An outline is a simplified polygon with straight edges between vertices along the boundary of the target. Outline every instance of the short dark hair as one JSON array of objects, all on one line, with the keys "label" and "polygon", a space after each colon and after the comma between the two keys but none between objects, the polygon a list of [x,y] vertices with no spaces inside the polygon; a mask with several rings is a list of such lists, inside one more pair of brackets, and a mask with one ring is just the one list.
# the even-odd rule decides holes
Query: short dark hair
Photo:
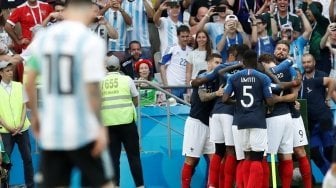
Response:
[{"label": "short dark hair", "polygon": [[243,61],[244,65],[246,65],[248,67],[252,68],[256,68],[257,66],[257,57],[258,57],[257,53],[253,50],[250,49],[246,51],[243,56]]},{"label": "short dark hair", "polygon": [[213,53],[209,55],[208,60],[209,61],[213,60],[215,58],[221,58],[223,57],[219,54],[217,53]]},{"label": "short dark hair", "polygon": [[263,63],[261,62],[267,63],[267,64],[271,62],[275,62],[277,61],[274,56],[275,55],[269,54],[261,54],[258,58],[258,63]]},{"label": "short dark hair", "polygon": [[249,46],[248,46],[245,44],[242,44],[238,45],[237,49],[238,55],[237,53],[236,59],[237,61],[241,61],[243,59],[243,55],[246,54],[244,53],[250,49]]},{"label": "short dark hair", "polygon": [[55,2],[54,0],[53,7],[54,7],[58,5],[61,6],[65,7],[68,1],[66,0],[56,0]]},{"label": "short dark hair", "polygon": [[182,32],[186,32],[190,33],[190,31],[189,27],[185,25],[182,25],[178,27],[177,30],[177,35],[179,36]]},{"label": "short dark hair", "polygon": [[141,49],[141,43],[139,41],[135,40],[134,40],[130,42],[129,45],[129,49],[130,49],[132,44],[138,44],[140,47]]}]

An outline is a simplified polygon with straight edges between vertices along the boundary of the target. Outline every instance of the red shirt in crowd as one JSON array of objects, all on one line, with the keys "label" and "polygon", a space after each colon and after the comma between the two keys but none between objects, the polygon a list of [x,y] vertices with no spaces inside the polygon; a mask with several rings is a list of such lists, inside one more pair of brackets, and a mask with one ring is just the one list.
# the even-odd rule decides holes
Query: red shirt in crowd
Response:
[{"label": "red shirt in crowd", "polygon": [[32,33],[30,29],[36,25],[38,24],[42,24],[43,21],[53,10],[52,6],[44,2],[37,1],[37,5],[33,6],[31,6],[26,2],[19,6],[15,9],[14,10],[8,18],[7,22],[14,26],[17,22],[21,24],[22,33],[22,37],[27,39],[30,40],[32,39]]}]

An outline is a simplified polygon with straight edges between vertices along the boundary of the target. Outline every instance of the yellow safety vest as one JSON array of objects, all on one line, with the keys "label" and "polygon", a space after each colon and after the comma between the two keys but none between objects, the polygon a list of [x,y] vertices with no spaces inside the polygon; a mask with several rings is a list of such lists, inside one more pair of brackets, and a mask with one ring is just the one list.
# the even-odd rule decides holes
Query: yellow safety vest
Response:
[{"label": "yellow safety vest", "polygon": [[[12,128],[16,128],[20,125],[22,113],[23,105],[23,87],[21,83],[12,81],[11,83],[12,85],[12,89],[10,94],[2,87],[0,85],[0,117],[6,124]],[[27,117],[26,117],[22,131],[28,130],[30,123]],[[0,133],[9,133],[0,123]]]},{"label": "yellow safety vest", "polygon": [[120,75],[119,73],[112,73],[105,77],[105,78],[101,83],[102,103],[101,114],[103,125],[108,126],[118,125],[131,123],[132,121],[136,121],[136,111],[132,99],[131,91],[129,85],[129,76]]}]

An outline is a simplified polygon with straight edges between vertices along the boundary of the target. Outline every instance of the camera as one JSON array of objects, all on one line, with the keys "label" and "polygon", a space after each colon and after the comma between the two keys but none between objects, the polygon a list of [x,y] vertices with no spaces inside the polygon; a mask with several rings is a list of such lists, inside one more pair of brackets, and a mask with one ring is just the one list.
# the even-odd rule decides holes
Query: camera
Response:
[{"label": "camera", "polygon": [[215,7],[214,8],[214,12],[225,12],[226,11],[226,7],[224,6],[217,6]]}]

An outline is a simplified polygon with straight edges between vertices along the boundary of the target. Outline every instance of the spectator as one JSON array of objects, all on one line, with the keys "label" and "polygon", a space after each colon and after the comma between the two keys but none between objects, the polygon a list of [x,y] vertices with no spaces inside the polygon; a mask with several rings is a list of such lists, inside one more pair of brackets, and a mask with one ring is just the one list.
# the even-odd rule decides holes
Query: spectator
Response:
[{"label": "spectator", "polygon": [[65,8],[65,2],[61,0],[57,0],[53,3],[54,11],[55,12],[50,13],[47,18],[43,20],[42,26],[46,27],[63,20],[63,14],[62,14]]},{"label": "spectator", "polygon": [[243,30],[241,25],[238,19],[235,15],[230,15],[226,17],[225,21],[224,32],[223,34],[216,37],[217,49],[221,54],[223,59],[227,59],[227,50],[231,45],[238,44],[245,44],[249,46],[250,48],[250,44],[244,31]]},{"label": "spectator", "polygon": [[186,83],[189,84],[191,80],[192,79],[196,78],[197,74],[202,70],[206,70],[207,66],[206,62],[208,57],[210,56],[212,52],[210,39],[208,35],[205,31],[198,31],[196,35],[196,40],[193,51],[188,54],[186,68]]},{"label": "spectator", "polygon": [[117,39],[118,37],[118,32],[111,26],[109,22],[106,21],[104,17],[100,15],[100,8],[98,4],[93,3],[92,6],[94,13],[93,21],[92,22],[89,26],[90,29],[104,40],[106,43],[107,44],[109,40],[109,38],[113,39]]},{"label": "spectator", "polygon": [[[126,43],[127,44],[131,43],[130,42],[135,40],[140,42],[142,49],[142,57],[148,59],[152,59],[152,54],[150,41],[149,39],[148,20],[153,18],[155,12],[154,11],[152,3],[148,0],[138,0],[136,1],[124,1],[123,6],[124,9],[131,15],[132,15],[132,26],[127,30]],[[126,51],[126,55],[127,53],[129,51]]]},{"label": "spectator", "polygon": [[[178,44],[173,46],[169,48],[163,56],[160,68],[162,81],[164,86],[185,86],[190,83],[186,83],[186,67],[188,54],[191,52],[191,48],[187,45],[190,32],[188,26],[183,25],[177,28]],[[172,88],[171,91],[172,94],[182,99],[183,99],[183,94],[186,93],[186,88]]]},{"label": "spectator", "polygon": [[267,22],[263,16],[257,16],[251,15],[252,29],[252,35],[251,40],[252,46],[254,46],[256,51],[259,57],[262,54],[268,53],[269,54],[273,54],[274,52],[275,45],[278,38],[277,36],[278,32],[276,24],[274,18],[271,18],[272,30],[272,35],[270,36],[268,35],[267,30]]},{"label": "spectator", "polygon": [[[140,105],[143,106],[160,104],[165,101],[165,94],[155,89],[140,89]],[[135,70],[138,75],[139,75],[138,80],[146,80],[151,82],[155,84],[158,84],[157,80],[151,75],[153,75],[151,70],[152,70],[153,65],[152,64],[149,60],[145,59],[141,59],[135,63]],[[148,84],[144,83],[140,83],[139,86],[141,87],[145,87],[149,86]]]},{"label": "spectator", "polygon": [[2,140],[4,144],[4,148],[7,154],[11,156],[14,146],[15,142],[17,144],[23,161],[24,175],[25,184],[27,188],[34,188],[34,182],[33,178],[34,174],[32,159],[31,154],[31,148],[29,134],[29,130],[30,123],[26,115],[27,110],[26,105],[28,98],[24,91],[23,85],[18,82],[12,81],[13,77],[13,67],[11,63],[4,61],[0,61],[0,72],[1,78],[0,96],[1,100],[0,111],[0,121],[1,127],[0,131]]},{"label": "spectator", "polygon": [[262,13],[268,4],[268,1],[260,0],[227,0],[230,6],[232,7],[233,11],[238,18],[239,22],[240,22],[245,33],[250,34],[252,33],[251,24],[249,20],[250,14],[250,13],[254,14],[258,14],[257,15]]},{"label": "spectator", "polygon": [[[186,24],[188,23],[184,23],[184,15],[185,11],[189,9],[190,5],[192,0],[181,0],[176,2],[180,3],[179,4],[181,8],[178,19],[179,21],[185,24]],[[157,10],[158,10],[161,4],[165,2],[165,1],[170,2],[177,1],[175,0],[156,0],[156,2],[154,4],[154,9]],[[163,11],[161,16],[163,17],[167,17],[168,15],[166,10]]]},{"label": "spectator", "polygon": [[328,75],[330,72],[331,68],[330,53],[328,49],[320,49],[320,43],[322,38],[327,30],[329,24],[329,20],[321,14],[323,9],[321,2],[312,2],[312,0],[306,0],[303,4],[303,10],[304,10],[313,30],[312,33],[309,38],[309,42],[306,46],[306,51],[313,55],[315,57],[316,61],[316,67],[317,69],[327,73]]},{"label": "spectator", "polygon": [[109,39],[108,46],[108,51],[109,55],[114,55],[118,57],[121,62],[125,59],[126,39],[127,27],[131,26],[132,24],[132,19],[130,15],[121,7],[122,0],[110,0],[101,11],[101,13],[109,23],[112,27],[116,29],[118,34],[118,38],[116,40],[114,39]]},{"label": "spectator", "polygon": [[[281,26],[285,24],[290,24],[295,31],[300,32],[301,32],[301,22],[297,15],[290,13],[288,8],[289,6],[289,0],[276,0],[277,13],[276,11],[273,15],[273,13],[265,13],[266,19],[267,20],[271,20],[268,18],[274,17],[274,20],[275,18],[277,24],[278,30],[279,31],[281,30]],[[270,31],[271,24],[269,22],[268,25],[268,30]],[[269,8],[272,9],[274,8]]]},{"label": "spectator", "polygon": [[189,23],[190,26],[193,26],[197,24],[196,16],[198,11],[200,7],[205,7],[209,9],[211,7],[217,5],[222,1],[220,0],[194,0],[191,6],[190,16]]},{"label": "spectator", "polygon": [[[225,11],[223,12],[219,12],[215,13],[214,11],[214,14],[218,14],[216,18],[215,20],[214,18],[214,22],[208,22],[204,25],[204,29],[209,35],[211,39],[212,43],[212,49],[216,49],[217,44],[216,43],[216,37],[224,33],[224,25],[226,16],[229,15],[233,14],[233,12],[228,4],[226,0],[222,1],[221,1],[219,5],[216,6],[221,8],[225,7]],[[213,11],[212,12],[208,12],[208,16],[212,16]],[[214,10],[210,8],[209,10],[210,10]],[[208,19],[210,20],[209,17]],[[200,28],[202,28],[201,26]]]},{"label": "spectator", "polygon": [[[118,72],[120,69],[120,64],[118,58],[111,56],[107,58],[106,67],[108,73],[101,83],[101,89],[103,101],[102,106],[101,115],[104,126],[108,127],[109,137],[109,149],[113,162],[113,166],[115,170],[115,181],[117,186],[120,186],[120,156],[123,144],[125,149],[133,178],[136,187],[143,187],[144,185],[142,169],[140,158],[139,137],[136,124],[135,125],[136,117],[136,110],[135,108],[138,104],[138,96],[139,94],[133,81],[129,76],[122,75]],[[114,83],[111,86],[110,83]]]},{"label": "spectator", "polygon": [[[170,47],[176,44],[177,44],[177,35],[176,28],[182,25],[182,24],[183,23],[178,20],[178,16],[180,12],[180,7],[178,3],[167,3],[167,1],[165,1],[165,2],[161,4],[159,8],[155,13],[153,20],[159,31],[160,41],[161,44],[160,49],[161,54],[164,54],[168,47]],[[169,12],[168,17],[161,17],[161,15],[164,10],[166,10]]]},{"label": "spectator", "polygon": [[[16,45],[19,45],[19,50],[24,49],[28,46],[32,39],[32,29],[37,25],[42,25],[44,18],[45,20],[52,11],[53,13],[53,8],[48,4],[40,1],[34,0],[26,0],[28,1],[24,3],[16,8],[8,18],[5,27],[5,29],[13,41]],[[22,39],[16,32],[15,34],[14,28],[16,23],[20,23],[22,30]]]},{"label": "spectator", "polygon": [[142,49],[141,45],[139,41],[131,41],[129,44],[129,53],[131,56],[125,61],[121,63],[121,71],[125,74],[129,76],[133,79],[134,79],[139,76],[135,70],[135,63],[140,60],[141,57],[142,59]]},{"label": "spectator", "polygon": [[322,38],[320,42],[320,49],[322,50],[326,48],[330,50],[330,57],[331,65],[329,77],[336,78],[336,23],[330,23],[327,29],[325,34]]}]

